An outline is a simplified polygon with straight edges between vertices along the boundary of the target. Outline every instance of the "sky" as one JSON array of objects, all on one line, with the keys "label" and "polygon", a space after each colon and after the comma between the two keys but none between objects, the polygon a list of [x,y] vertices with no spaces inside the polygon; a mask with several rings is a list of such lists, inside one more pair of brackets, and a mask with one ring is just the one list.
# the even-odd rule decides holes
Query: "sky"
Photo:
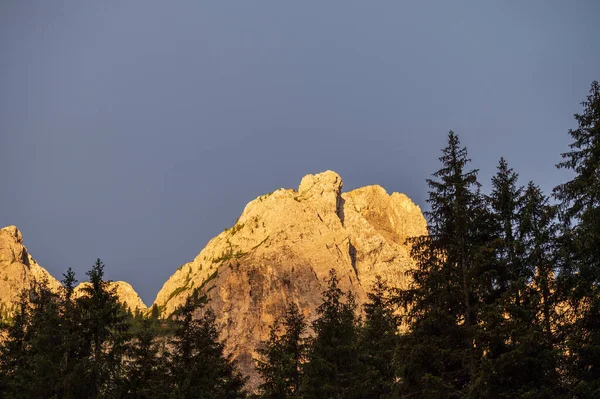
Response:
[{"label": "sky", "polygon": [[572,114],[580,112],[593,80],[600,80],[600,1],[308,1],[299,2],[111,1],[61,1],[5,0],[0,2],[0,226],[17,225],[32,256],[58,279],[71,266],[81,282],[97,258],[104,260],[106,278],[131,282],[148,306],[176,267],[193,259],[210,239],[232,225],[250,200],[279,188],[296,188],[304,175],[331,169],[342,175],[345,190],[378,183],[389,192],[404,192],[425,210],[427,195],[426,179],[439,168],[440,149],[445,146],[448,130],[454,130],[466,146],[485,189],[501,155],[520,174],[523,185],[532,179],[547,192],[571,175],[553,168],[570,142],[567,129],[577,127]]}]

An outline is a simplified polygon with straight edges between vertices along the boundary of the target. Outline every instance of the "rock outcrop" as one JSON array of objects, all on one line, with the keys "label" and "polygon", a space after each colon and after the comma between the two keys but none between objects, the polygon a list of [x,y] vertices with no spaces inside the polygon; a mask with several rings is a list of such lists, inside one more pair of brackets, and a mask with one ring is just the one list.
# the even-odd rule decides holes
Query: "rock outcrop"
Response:
[{"label": "rock outcrop", "polygon": [[[23,244],[22,234],[16,226],[8,226],[0,229],[0,311],[9,313],[18,299],[20,293],[24,288],[28,288],[36,281],[47,280],[50,287],[54,292],[59,292],[61,283],[35,261]],[[115,287],[116,293],[120,302],[126,304],[129,309],[145,311],[146,307],[141,299],[130,284],[122,281],[110,282],[110,287]],[[78,285],[75,290],[76,295],[81,294],[81,288],[86,284],[90,284],[85,282]]]},{"label": "rock outcrop", "polygon": [[10,311],[18,299],[20,293],[23,289],[28,288],[36,281],[47,280],[51,289],[58,290],[61,285],[53,276],[36,262],[29,253],[27,249],[23,244],[23,238],[21,233],[16,226],[8,226],[0,229],[0,307],[6,311]]},{"label": "rock outcrop", "polygon": [[381,275],[391,286],[402,287],[408,282],[404,273],[412,264],[405,238],[427,234],[426,223],[420,209],[406,195],[395,193],[388,195],[381,186],[368,186],[342,194],[342,180],[336,172],[329,171],[315,175],[308,175],[303,178],[297,191],[292,189],[281,189],[253,200],[245,208],[235,225],[213,238],[192,262],[182,265],[164,285],[156,297],[155,304],[167,315],[183,303],[195,287],[206,295],[210,307],[214,310],[228,349],[238,361],[242,371],[251,376],[250,386],[257,384],[252,362],[257,344],[267,336],[269,326],[275,318],[282,314],[289,302],[296,302],[308,320],[314,319],[315,309],[320,303],[330,268],[336,270],[342,289],[354,292],[359,305],[363,303],[376,275]]},{"label": "rock outcrop", "polygon": [[[110,281],[108,287],[110,290],[114,289],[119,302],[125,305],[130,310],[133,312],[138,311],[144,312],[146,310],[146,306],[137,293],[129,283],[122,281]],[[75,287],[74,294],[76,298],[83,295],[82,288],[91,284],[88,282],[82,282]]]}]

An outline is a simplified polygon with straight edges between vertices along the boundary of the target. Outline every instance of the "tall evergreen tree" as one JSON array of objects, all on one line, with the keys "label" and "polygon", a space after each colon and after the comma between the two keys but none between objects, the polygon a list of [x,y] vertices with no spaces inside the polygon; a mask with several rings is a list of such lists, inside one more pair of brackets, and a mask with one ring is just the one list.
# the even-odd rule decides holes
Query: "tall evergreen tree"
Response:
[{"label": "tall evergreen tree", "polygon": [[575,173],[575,177],[569,181],[556,187],[554,191],[555,196],[561,203],[561,216],[564,228],[562,232],[561,243],[566,250],[562,250],[561,269],[559,275],[559,285],[572,310],[567,342],[571,364],[570,371],[573,388],[578,397],[600,397],[600,84],[595,80],[591,86],[587,100],[583,102],[583,113],[574,115],[579,128],[568,131],[573,141],[570,145],[570,151],[562,154],[563,160],[557,167],[570,170]]},{"label": "tall evergreen tree", "polygon": [[176,329],[171,343],[172,351],[170,376],[173,384],[171,397],[184,399],[193,398],[216,398],[231,399],[244,398],[246,395],[243,388],[245,380],[236,369],[230,356],[224,355],[224,344],[219,341],[219,332],[215,323],[215,317],[209,309],[203,307],[203,300],[199,297],[198,290],[194,290],[193,294],[187,298],[186,302],[178,311],[175,317]]},{"label": "tall evergreen tree", "polygon": [[90,284],[82,288],[83,295],[77,299],[77,308],[81,313],[81,333],[85,340],[82,345],[83,351],[87,351],[89,355],[85,369],[87,374],[85,380],[81,381],[83,389],[87,391],[87,396],[91,398],[110,395],[111,390],[115,388],[115,383],[121,375],[122,358],[125,350],[126,326],[125,319],[115,291],[109,287],[109,282],[104,279],[104,264],[98,259],[88,274]]},{"label": "tall evergreen tree", "polygon": [[327,289],[323,294],[323,302],[317,309],[317,318],[312,325],[315,335],[310,344],[307,361],[304,367],[304,380],[302,386],[302,392],[305,398],[352,398],[359,397],[360,365],[358,357],[357,341],[358,337],[358,322],[355,314],[356,306],[353,295],[349,293],[344,293],[339,287],[339,281],[333,268],[329,276]]},{"label": "tall evergreen tree", "polygon": [[12,321],[5,330],[5,337],[0,344],[0,392],[7,398],[18,398],[19,388],[28,382],[22,379],[27,366],[27,351],[26,334],[29,321],[28,298],[28,292],[24,289],[20,294]]},{"label": "tall evergreen tree", "polygon": [[61,359],[57,367],[60,367],[62,378],[58,381],[59,387],[57,396],[61,398],[76,398],[84,396],[89,393],[87,381],[90,351],[88,338],[84,336],[83,327],[83,315],[74,296],[74,291],[77,281],[73,271],[70,267],[63,276],[62,284],[61,303],[61,325],[59,330],[59,334],[61,338],[61,346],[62,354]]},{"label": "tall evergreen tree", "polygon": [[168,398],[170,394],[168,368],[169,357],[164,339],[159,338],[160,320],[148,317],[137,321],[139,327],[134,330],[130,336],[125,356],[122,380],[119,388],[120,396],[134,399]]},{"label": "tall evergreen tree", "polygon": [[427,182],[430,188],[428,202],[431,208],[426,214],[430,235],[413,239],[412,254],[417,266],[408,273],[412,278],[411,288],[401,292],[400,298],[407,311],[407,319],[410,325],[410,332],[402,337],[399,356],[403,361],[400,365],[401,393],[407,397],[449,398],[460,397],[466,390],[476,374],[480,352],[475,340],[475,329],[479,322],[480,281],[486,261],[481,247],[490,240],[486,237],[489,221],[477,178],[477,170],[467,170],[469,160],[466,148],[460,147],[459,137],[451,131],[448,136],[448,145],[443,150],[440,159],[442,166]]},{"label": "tall evergreen tree", "polygon": [[389,397],[393,391],[396,377],[396,369],[394,365],[395,353],[398,342],[398,336],[400,321],[397,310],[392,297],[392,290],[378,275],[368,295],[368,301],[363,305],[364,311],[364,321],[359,334],[359,349],[360,359],[364,370],[360,380],[360,398],[371,398],[376,399]]},{"label": "tall evergreen tree", "polygon": [[18,307],[19,311],[16,316],[14,325],[10,328],[6,348],[8,352],[1,354],[7,367],[12,362],[13,369],[10,374],[9,385],[6,393],[6,397],[33,398],[51,398],[60,395],[60,382],[62,378],[62,371],[59,365],[62,358],[62,337],[57,333],[61,327],[60,300],[58,294],[51,290],[46,279],[37,280],[30,288],[23,290]]},{"label": "tall evergreen tree", "polygon": [[270,399],[299,397],[302,378],[302,367],[304,363],[306,354],[305,336],[307,327],[304,316],[300,313],[297,305],[293,301],[288,307],[284,316],[281,320],[277,319],[270,329],[269,339],[262,344],[258,351],[261,357],[256,361],[257,369],[264,381],[259,388],[261,392],[260,397]]},{"label": "tall evergreen tree", "polygon": [[[478,376],[469,389],[470,397],[494,397],[503,398],[532,397],[550,397],[557,394],[557,379],[552,340],[545,332],[543,306],[535,277],[540,272],[548,274],[549,258],[540,239],[552,239],[547,233],[548,223],[552,223],[552,214],[547,212],[545,198],[532,183],[523,194],[523,187],[517,186],[518,176],[507,164],[505,160],[501,158],[496,175],[492,179],[492,192],[488,198],[493,222],[490,236],[493,240],[488,248],[493,251],[494,256],[489,258],[489,264],[486,270],[487,277],[480,295],[481,301],[480,323],[477,329],[477,340],[484,350]],[[536,280],[547,288],[544,279]]]}]

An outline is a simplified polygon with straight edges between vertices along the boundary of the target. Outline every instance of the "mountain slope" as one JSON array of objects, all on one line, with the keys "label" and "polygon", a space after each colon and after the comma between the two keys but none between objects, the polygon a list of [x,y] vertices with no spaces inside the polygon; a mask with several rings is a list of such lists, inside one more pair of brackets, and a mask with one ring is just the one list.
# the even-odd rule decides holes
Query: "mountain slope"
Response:
[{"label": "mountain slope", "polygon": [[252,362],[257,344],[267,336],[269,324],[284,311],[290,301],[296,302],[309,321],[313,319],[330,269],[335,269],[341,281],[341,288],[355,293],[359,305],[363,303],[375,275],[382,275],[392,286],[401,287],[407,283],[404,273],[411,264],[410,249],[405,243],[407,237],[427,234],[425,220],[419,208],[406,195],[395,193],[389,195],[380,186],[368,186],[342,194],[342,179],[334,172],[328,171],[320,174],[304,176],[297,190],[281,189],[253,200],[245,208],[235,225],[212,239],[193,261],[181,266],[159,291],[155,303],[167,316],[196,288],[205,294],[216,315],[229,351],[233,353],[245,373],[252,376],[251,386],[256,382]]},{"label": "mountain slope", "polygon": [[27,249],[23,244],[23,238],[21,233],[16,226],[8,226],[0,229],[0,307],[7,311],[12,308],[20,293],[25,288],[29,288],[37,280],[47,279],[50,287],[56,290],[60,287],[60,283],[47,271],[36,262],[29,253]]}]

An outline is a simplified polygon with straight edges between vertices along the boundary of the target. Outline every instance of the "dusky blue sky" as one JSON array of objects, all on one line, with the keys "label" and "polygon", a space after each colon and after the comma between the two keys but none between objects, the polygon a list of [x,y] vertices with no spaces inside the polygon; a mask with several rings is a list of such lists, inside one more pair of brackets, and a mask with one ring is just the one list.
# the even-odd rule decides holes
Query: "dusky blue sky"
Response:
[{"label": "dusky blue sky", "polygon": [[193,259],[209,239],[234,223],[248,201],[280,187],[296,188],[303,175],[333,169],[343,177],[346,190],[370,184],[405,193],[424,208],[427,194],[425,179],[438,168],[438,157],[449,129],[457,131],[486,184],[501,155],[520,173],[523,183],[532,178],[547,191],[569,175],[553,168],[570,141],[566,131],[575,126],[572,114],[579,111],[593,79],[600,79],[600,1],[305,1],[301,2],[107,1],[37,1],[5,0],[0,3],[0,225],[16,224],[23,232],[26,244],[37,261],[59,279],[68,266],[73,268],[81,281],[98,256],[105,262],[108,279],[129,281],[150,305],[160,287],[179,265]]}]

